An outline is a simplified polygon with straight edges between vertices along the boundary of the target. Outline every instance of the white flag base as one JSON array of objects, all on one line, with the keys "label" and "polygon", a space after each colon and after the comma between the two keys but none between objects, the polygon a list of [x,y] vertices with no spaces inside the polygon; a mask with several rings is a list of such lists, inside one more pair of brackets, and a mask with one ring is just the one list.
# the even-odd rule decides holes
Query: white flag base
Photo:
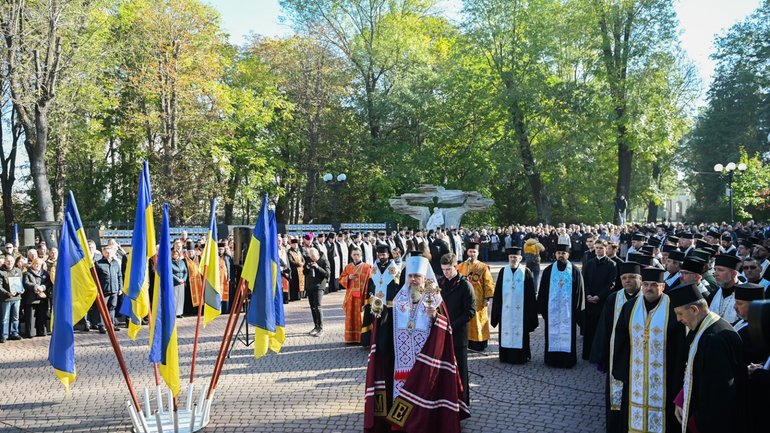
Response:
[{"label": "white flag base", "polygon": [[[205,400],[207,389],[206,385],[201,389],[198,401],[193,403],[193,384],[188,384],[185,406],[179,406],[175,413],[172,407],[163,408],[162,394],[158,391],[156,401],[156,409],[152,409],[149,400],[149,391],[145,388],[143,412],[137,412],[130,401],[126,402],[133,428],[133,432],[138,433],[190,433],[199,431],[206,427],[209,421],[210,400]],[[172,400],[171,390],[167,390],[168,401]]]}]

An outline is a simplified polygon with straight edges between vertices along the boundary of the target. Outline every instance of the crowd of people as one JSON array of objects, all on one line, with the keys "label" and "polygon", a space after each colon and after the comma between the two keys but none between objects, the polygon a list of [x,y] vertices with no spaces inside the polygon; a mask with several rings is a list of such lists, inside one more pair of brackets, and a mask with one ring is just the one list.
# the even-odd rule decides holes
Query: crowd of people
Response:
[{"label": "crowd of people", "polygon": [[[368,349],[365,431],[419,431],[426,426],[442,425],[442,431],[460,431],[460,420],[470,416],[467,351],[486,351],[492,327],[499,329],[499,361],[524,364],[532,359],[529,336],[539,325],[538,314],[545,328],[544,363],[553,368],[572,368],[581,358],[605,374],[607,431],[633,431],[752,432],[769,430],[760,412],[768,403],[770,352],[763,341],[751,340],[747,315],[752,302],[770,298],[770,239],[768,227],[751,222],[744,224],[691,224],[512,226],[501,228],[312,233],[279,236],[278,247],[285,303],[307,298],[313,323],[309,336],[324,335],[322,304],[325,293],[344,290],[345,342]],[[48,335],[58,250],[41,243],[21,254],[12,243],[5,246],[0,273],[2,341]],[[172,245],[172,262],[178,317],[197,314],[202,285],[199,259],[205,245],[182,234]],[[118,314],[128,253],[112,239],[98,249],[92,240],[89,247],[113,324],[122,326],[128,320]],[[233,256],[233,235],[217,243],[224,313],[229,310],[239,272]],[[94,309],[75,329],[105,331],[101,318]],[[495,279],[487,262],[501,258],[507,261]],[[578,338],[582,338],[582,351],[578,357]],[[424,377],[444,377],[425,382]],[[554,260],[543,269],[540,263]]]},{"label": "crowd of people", "polygon": [[[530,361],[529,334],[539,326],[538,314],[543,317],[545,330],[544,363],[553,368],[572,368],[578,363],[578,338],[582,337],[581,359],[592,362],[605,377],[607,431],[759,432],[769,430],[761,410],[769,404],[770,352],[764,342],[750,339],[748,311],[752,302],[770,297],[770,242],[764,226],[751,223],[744,225],[638,225],[619,230],[620,237],[613,239],[614,226],[555,227],[554,261],[543,270],[539,283],[526,257],[529,250],[541,259],[548,250],[541,241],[547,227],[501,229],[508,266],[503,266],[495,282],[488,266],[481,258],[487,230],[445,230],[367,234],[348,245],[344,235],[332,234],[326,254],[343,259],[337,246],[346,243],[349,261],[340,274],[329,272],[329,285],[346,287],[346,343],[361,344],[370,350],[366,384],[365,431],[460,431],[460,421],[470,415],[467,363],[468,350],[485,351],[489,338],[490,325],[499,329],[500,362],[523,363]],[[301,240],[290,239],[296,250],[325,248],[309,233]],[[491,322],[486,310],[492,303]]]}]

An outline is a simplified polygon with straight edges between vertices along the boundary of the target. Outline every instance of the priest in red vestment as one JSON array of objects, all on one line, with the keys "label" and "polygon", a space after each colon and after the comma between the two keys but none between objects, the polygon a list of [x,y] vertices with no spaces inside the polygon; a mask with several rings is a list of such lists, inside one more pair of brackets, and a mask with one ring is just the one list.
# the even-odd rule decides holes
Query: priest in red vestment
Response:
[{"label": "priest in red vestment", "polygon": [[364,431],[369,433],[400,431],[411,433],[437,432],[448,433],[461,432],[460,421],[470,416],[468,407],[462,398],[463,392],[462,384],[454,354],[451,325],[437,284],[425,279],[430,265],[427,259],[419,255],[407,258],[405,283],[397,293],[386,293],[385,298],[372,303],[373,324],[372,341],[367,368],[365,402]]}]

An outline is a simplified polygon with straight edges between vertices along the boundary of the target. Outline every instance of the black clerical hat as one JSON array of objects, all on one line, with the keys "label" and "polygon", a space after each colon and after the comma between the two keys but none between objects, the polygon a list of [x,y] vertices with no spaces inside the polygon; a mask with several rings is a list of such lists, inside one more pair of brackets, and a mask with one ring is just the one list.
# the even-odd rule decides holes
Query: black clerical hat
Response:
[{"label": "black clerical hat", "polygon": [[697,232],[695,233],[693,233],[693,239],[703,239],[703,235],[701,233]]},{"label": "black clerical hat", "polygon": [[711,257],[711,253],[708,251],[701,249],[692,249],[688,255],[688,257],[697,257],[705,261],[709,261]]},{"label": "black clerical hat", "polygon": [[376,251],[378,253],[390,253],[390,249],[389,245],[385,244],[379,244],[378,246],[377,244]]},{"label": "black clerical hat", "polygon": [[632,236],[631,240],[636,241],[640,241],[644,242],[648,239],[647,238],[644,234],[640,233],[634,233]]},{"label": "black clerical hat", "polygon": [[643,253],[650,254],[650,256],[653,252],[655,247],[653,245],[645,244],[640,249],[640,251],[645,252]]},{"label": "black clerical hat", "polygon": [[742,246],[747,249],[752,249],[753,247],[753,243],[750,241],[746,239],[742,239],[738,241],[738,245],[741,246]]},{"label": "black clerical hat", "polygon": [[195,248],[194,242],[190,240],[186,242],[186,250],[194,250]]},{"label": "black clerical hat", "polygon": [[300,241],[296,238],[292,238],[290,241],[290,243],[294,244],[298,244],[299,242]]},{"label": "black clerical hat", "polygon": [[728,233],[725,233],[720,236],[721,240],[726,241],[731,241],[733,240],[732,235]]},{"label": "black clerical hat", "polygon": [[679,234],[679,238],[682,239],[693,239],[693,234],[689,232],[683,232]]},{"label": "black clerical hat", "polygon": [[751,301],[764,299],[764,287],[758,284],[748,283],[743,283],[735,286],[734,291],[736,300]]},{"label": "black clerical hat", "polygon": [[559,252],[569,252],[569,245],[563,244],[557,244],[556,251]]},{"label": "black clerical hat", "polygon": [[630,261],[620,263],[618,271],[618,275],[629,274],[635,274],[639,275],[641,272],[641,267],[638,263]]},{"label": "black clerical hat", "polygon": [[661,252],[668,253],[670,253],[674,251],[679,251],[677,247],[673,245],[663,245]]},{"label": "black clerical hat", "polygon": [[706,262],[699,258],[690,256],[685,258],[685,259],[682,263],[681,270],[701,274],[703,273]]},{"label": "black clerical hat", "polygon": [[646,267],[641,270],[642,281],[647,281],[664,282],[663,274],[664,276],[664,270],[656,267]]},{"label": "black clerical hat", "polygon": [[668,258],[675,261],[682,262],[685,260],[685,256],[684,252],[678,250],[674,250],[674,251],[669,252]]},{"label": "black clerical hat", "polygon": [[694,243],[696,249],[697,248],[701,249],[704,248],[708,247],[711,245],[709,243],[701,239],[696,239]]},{"label": "black clerical hat", "polygon": [[713,228],[710,228],[707,233],[709,235],[715,238],[719,238],[721,235],[721,233],[717,230]]},{"label": "black clerical hat", "polygon": [[477,250],[479,246],[479,243],[475,242],[467,242],[466,245],[466,250],[469,249],[475,249]]},{"label": "black clerical hat", "polygon": [[673,244],[677,244],[679,240],[679,237],[675,236],[671,235],[673,236],[667,236],[665,240],[668,242],[672,242]]},{"label": "black clerical hat", "polygon": [[732,269],[737,269],[738,264],[742,261],[737,257],[733,255],[723,254],[715,257],[714,266],[720,266]]},{"label": "black clerical hat", "polygon": [[506,254],[509,255],[521,255],[522,251],[523,250],[519,247],[509,247],[511,248],[506,248]]},{"label": "black clerical hat", "polygon": [[674,308],[689,304],[703,298],[703,297],[697,285],[693,284],[686,285],[680,285],[670,290],[667,294],[670,298],[671,306]]}]

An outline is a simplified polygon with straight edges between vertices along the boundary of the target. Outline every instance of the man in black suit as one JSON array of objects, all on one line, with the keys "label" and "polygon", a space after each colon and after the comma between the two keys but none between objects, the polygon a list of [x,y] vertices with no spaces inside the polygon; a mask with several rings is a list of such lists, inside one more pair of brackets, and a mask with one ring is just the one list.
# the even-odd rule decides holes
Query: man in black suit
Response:
[{"label": "man in black suit", "polygon": [[323,335],[323,318],[321,308],[323,295],[327,287],[330,273],[329,263],[325,258],[320,256],[319,252],[314,246],[306,249],[307,255],[303,271],[305,278],[305,289],[309,302],[314,324],[314,328],[308,334],[312,336],[319,337]]}]

